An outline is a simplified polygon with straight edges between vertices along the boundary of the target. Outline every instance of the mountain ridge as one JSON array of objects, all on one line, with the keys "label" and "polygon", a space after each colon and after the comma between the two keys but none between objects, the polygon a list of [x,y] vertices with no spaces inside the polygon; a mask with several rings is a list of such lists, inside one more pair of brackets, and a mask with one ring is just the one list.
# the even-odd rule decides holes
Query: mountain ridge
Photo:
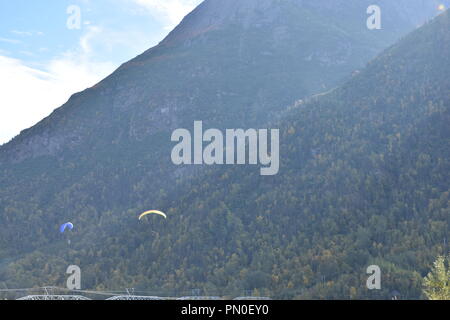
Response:
[{"label": "mountain ridge", "polygon": [[[250,40],[253,34],[246,36],[242,30],[246,30],[249,26],[245,27],[240,31],[238,30],[241,34],[242,40],[240,40],[234,44],[234,52],[238,53],[234,61],[237,59],[242,66],[243,71],[248,72],[253,72],[251,73],[257,72],[255,68],[249,65],[253,59],[255,50],[261,50],[262,54],[276,55],[277,56],[283,55],[286,56],[281,59],[283,60],[290,61],[291,64],[294,63],[298,64],[297,70],[301,71],[302,70],[307,70],[311,68],[315,65],[319,66],[323,65],[324,71],[318,71],[317,73],[325,72],[326,69],[331,69],[327,71],[332,75],[330,78],[335,78],[330,81],[334,83],[332,84],[336,84],[339,80],[344,77],[348,74],[354,69],[362,66],[362,64],[366,62],[365,59],[357,58],[362,62],[355,62],[353,68],[345,68],[345,64],[349,64],[348,60],[354,60],[358,56],[363,55],[367,55],[368,48],[370,48],[371,44],[363,44],[364,47],[360,49],[357,48],[351,49],[351,42],[355,40],[350,40],[351,38],[347,39],[348,35],[340,31],[336,32],[337,38],[326,39],[318,41],[314,40],[311,38],[305,38],[305,40],[296,43],[289,47],[284,48],[284,50],[289,50],[287,54],[282,54],[281,50],[277,50],[276,46],[283,45],[281,44],[294,41],[300,41],[294,39],[296,34],[302,35],[302,32],[288,31],[284,22],[280,20],[286,12],[298,12],[294,19],[298,19],[298,17],[302,17],[309,24],[313,23],[315,18],[320,17],[321,12],[317,13],[318,9],[326,8],[332,12],[340,7],[336,5],[332,6],[325,1],[320,2],[302,1],[298,1],[290,0],[286,2],[282,2],[284,7],[277,7],[279,4],[279,2],[272,0],[266,0],[262,2],[248,1],[243,2],[237,1],[221,1],[209,0],[204,2],[195,10],[186,17],[176,29],[172,32],[157,46],[145,52],[129,62],[123,65],[116,71],[110,76],[96,85],[92,88],[87,89],[80,93],[78,93],[73,96],[69,100],[64,106],[65,111],[71,108],[74,108],[70,106],[77,106],[82,109],[82,107],[85,103],[83,102],[89,99],[95,99],[103,101],[98,103],[105,104],[110,104],[119,108],[126,108],[126,106],[134,103],[149,104],[145,100],[152,98],[149,94],[143,102],[144,96],[143,92],[138,92],[135,88],[128,86],[127,88],[126,86],[118,87],[112,91],[111,88],[114,87],[114,79],[118,79],[123,74],[128,74],[124,71],[130,68],[130,71],[135,73],[140,72],[136,69],[142,68],[145,62],[148,65],[147,61],[150,60],[154,66],[150,72],[154,75],[157,73],[167,73],[167,71],[163,69],[166,68],[167,70],[167,65],[168,61],[165,65],[163,60],[171,61],[171,56],[173,61],[174,54],[180,57],[186,56],[187,49],[191,46],[194,44],[186,44],[186,41],[182,43],[179,41],[174,41],[175,38],[180,38],[179,34],[190,33],[189,29],[194,29],[194,34],[198,33],[195,29],[199,28],[196,24],[199,19],[201,25],[205,24],[202,20],[202,18],[210,21],[205,23],[208,24],[220,24],[221,20],[217,21],[217,18],[211,18],[212,15],[214,17],[223,15],[223,12],[228,12],[228,14],[233,16],[237,14],[236,9],[238,13],[241,12],[237,9],[241,8],[243,12],[253,12],[257,8],[260,13],[263,17],[268,16],[278,21],[277,23],[278,27],[274,27],[268,23],[273,30],[268,33],[273,33],[273,38],[269,40],[270,45],[265,47],[265,42],[261,38],[262,44],[255,43],[255,49],[251,49],[249,48],[245,50],[243,48],[249,44],[242,45],[247,42],[245,38],[249,37]],[[278,98],[284,96],[291,98],[287,98],[278,104],[282,106],[290,103],[296,99],[301,98],[306,95],[311,94],[319,88],[324,85],[330,86],[325,82],[329,81],[324,78],[311,77],[308,82],[304,80],[297,76],[293,76],[293,72],[288,70],[283,70],[287,68],[282,64],[276,67],[281,71],[278,71],[275,69],[270,71],[271,75],[275,75],[277,71],[280,74],[277,76],[281,82],[285,83],[286,87],[287,87],[286,92],[280,91],[282,92],[276,93]],[[66,142],[70,146],[74,144],[74,140],[76,142],[79,137],[80,139],[80,135],[74,135],[67,132],[68,130],[63,127],[59,127],[58,134],[51,135],[48,130],[52,130],[49,126],[46,131],[42,133],[42,137],[37,136],[33,139],[30,140],[27,144],[22,147],[26,150],[21,151],[23,152],[18,152],[21,156],[19,154],[18,159],[22,159],[24,157],[28,154],[32,154],[37,153],[38,155],[42,153],[45,154],[44,150],[48,150],[48,154],[54,154],[56,151],[61,149]],[[168,91],[163,88],[160,88],[158,84],[154,81],[144,76],[143,75],[143,79],[147,78],[145,81],[151,81],[151,85],[155,87],[154,94],[160,95],[159,101],[157,103],[160,105],[168,104],[171,105],[181,104],[182,103],[188,105],[190,100],[184,101],[178,101],[179,99],[172,98],[178,94],[173,92],[165,94],[161,94],[161,92]],[[303,59],[305,59],[305,63],[300,63],[295,61],[294,57],[292,56],[295,51],[302,46],[303,41],[307,44],[310,43],[316,43],[315,48],[316,46],[321,49],[316,48],[307,52],[303,53]],[[213,76],[212,72],[219,66],[212,59],[212,64],[209,65],[205,64],[199,64],[199,67],[189,72],[194,72],[194,74],[197,74],[196,78],[200,77],[202,73],[208,76],[208,72],[211,76]],[[23,141],[29,134],[31,128],[24,131],[24,135],[20,138],[12,139],[17,142],[10,141],[12,142],[6,144],[1,147],[3,149],[9,149],[8,152],[2,152],[10,155],[14,153],[14,147],[11,147],[12,144],[18,144],[18,141]],[[365,13],[364,9],[365,4],[357,1],[358,5],[358,11],[361,11],[359,16],[360,24],[357,30],[361,30],[364,31],[365,27]],[[268,99],[265,97],[261,97],[259,102],[257,101],[252,102],[250,100],[244,104],[252,104],[255,105],[251,108],[262,108],[259,106],[267,104],[272,108],[272,103],[265,102],[263,101]],[[217,43],[219,47],[223,45],[222,44],[223,38],[219,31],[215,30],[215,32],[219,32],[218,39],[214,40],[204,40],[211,42],[210,46],[216,46]],[[101,99],[106,95],[112,95],[117,94],[113,92],[113,91],[117,91],[118,99],[114,99],[117,101],[109,101],[106,99]],[[285,77],[287,76],[291,77],[291,82],[295,82],[300,80],[298,88],[293,88],[292,85],[287,83]],[[260,84],[261,88],[260,92],[264,92],[263,90],[267,91],[270,88],[267,83],[268,80],[263,80]],[[217,56],[216,61],[219,63],[223,63],[229,59],[224,56]],[[375,48],[369,50],[373,52],[368,55],[375,55],[381,46],[375,43]],[[230,73],[229,77],[235,77],[233,78],[238,79],[242,76],[236,71],[231,74]],[[107,92],[102,92],[103,85],[108,82],[113,84],[108,87]],[[334,47],[331,51],[327,43],[330,41],[337,44],[338,48]],[[260,116],[261,112],[258,110],[251,110],[250,114],[254,117],[257,115]],[[385,10],[389,13],[385,14],[388,18],[391,14],[394,16],[399,10],[398,8],[395,12],[394,9],[392,14],[390,10]],[[123,83],[130,80],[128,75],[124,75],[122,80],[117,80]],[[249,88],[255,92],[252,96],[257,97],[262,95],[265,93],[258,93],[257,89],[256,92],[254,87],[253,89]],[[369,37],[369,39],[377,39],[377,35],[376,37],[371,36],[371,34],[366,30],[364,35]],[[302,28],[305,28],[301,22],[290,22],[290,25],[298,25]],[[231,95],[229,94],[239,94],[238,92],[234,92],[232,90],[229,92],[225,91],[221,94]],[[36,126],[38,127],[43,127],[48,122],[44,120]],[[264,62],[264,57],[258,59],[260,60],[257,65],[260,66],[267,62]],[[362,40],[365,38],[360,36],[360,39],[356,41],[363,43],[367,41],[370,43],[371,40]],[[352,1],[352,4],[343,5],[344,8],[352,8],[354,5]],[[427,10],[421,10],[420,12],[430,12],[432,7],[428,5]],[[275,8],[272,12],[266,9],[269,5]],[[40,144],[40,148],[36,147],[30,149],[26,147],[32,145],[36,146]],[[199,94],[197,93],[195,97],[193,93],[190,97],[188,99],[195,99]],[[259,20],[253,17],[249,22],[258,22]],[[318,29],[323,28],[321,22],[316,26]],[[417,6],[423,6],[421,1],[417,0]],[[328,13],[323,16],[329,20],[330,20],[331,16],[328,16]],[[341,71],[339,65],[344,65],[344,72]],[[342,22],[333,22],[336,27],[340,23],[342,26]],[[403,25],[404,29],[406,24],[404,21],[403,23],[396,23],[399,25]],[[309,14],[314,9],[316,13],[311,16]],[[226,21],[229,15],[225,14],[225,18],[221,19]],[[342,40],[341,41],[340,37],[344,37],[345,41],[339,44]],[[230,70],[239,70],[239,68],[231,67]],[[138,96],[142,96],[142,100],[140,102],[137,98]],[[303,71],[308,74],[312,74],[312,71]],[[247,83],[250,81],[250,78],[244,78]],[[167,82],[169,80],[161,78],[161,81]],[[138,88],[139,84],[135,83],[134,87]],[[63,139],[58,139],[54,136],[60,136]],[[334,11],[334,16],[335,14],[339,20],[338,14]],[[168,123],[173,120],[166,119],[167,124]],[[388,1],[385,5],[387,6],[391,6]],[[210,31],[205,33],[207,34],[215,33]],[[245,54],[245,52],[254,52],[251,54]],[[59,114],[63,111],[58,111],[54,114]],[[53,117],[58,118],[53,114],[48,117]],[[229,28],[230,24],[228,23],[225,27]],[[129,94],[133,90],[136,92],[133,94]],[[266,20],[263,19],[263,21],[270,21],[273,23],[270,19]],[[174,52],[173,45],[177,46]],[[181,68],[185,68],[186,66],[179,65]],[[167,106],[162,106],[161,109],[167,108]],[[381,40],[385,36],[379,36]],[[190,80],[183,80],[183,83],[187,83],[185,82]],[[308,6],[312,7],[313,9],[309,9],[308,10]],[[357,51],[363,49],[362,53]],[[286,76],[280,72],[287,73]],[[189,79],[188,73],[186,75],[187,79]],[[423,17],[416,19],[423,20]],[[255,30],[261,29],[258,26]],[[157,89],[160,93],[155,93]],[[351,52],[352,50],[356,50],[356,52]],[[189,57],[191,60],[195,57]],[[219,100],[215,103],[221,103]],[[207,25],[206,29],[211,26]],[[80,110],[79,113],[83,112],[83,110]],[[204,61],[200,61],[197,63],[201,63]],[[97,94],[97,97],[93,96],[93,95]],[[394,32],[396,33],[391,34],[398,34],[398,32]],[[265,49],[259,49],[259,47],[263,48]],[[425,13],[422,15],[427,16]],[[265,60],[270,61],[269,59],[265,59]],[[371,1],[365,1],[368,3]],[[331,20],[336,18],[335,16]],[[353,26],[350,23],[349,26]],[[262,29],[261,32],[265,32]],[[188,38],[192,38],[190,35]],[[392,39],[387,41],[393,41]],[[277,80],[276,76],[274,80]],[[320,91],[324,91],[321,88]],[[138,125],[142,127],[142,124]],[[313,27],[307,27],[310,28],[315,28]],[[201,29],[204,27],[199,27]],[[327,29],[325,27],[324,31]],[[198,38],[197,36],[193,38]],[[294,94],[292,93],[298,91]],[[208,93],[209,95],[213,93]],[[101,120],[99,121],[106,122]],[[283,10],[280,8],[284,8]],[[289,9],[293,8],[293,10]],[[244,20],[244,18],[240,18]],[[172,45],[168,44],[172,43]],[[186,49],[185,47],[189,47]],[[298,51],[300,52],[304,50]],[[336,73],[336,75],[332,74]],[[216,94],[220,94],[220,92]],[[239,103],[240,105],[243,103]],[[231,8],[232,10],[228,9]],[[310,63],[308,62],[313,61]],[[127,92],[120,92],[125,91]],[[329,21],[326,22],[329,23]],[[244,69],[247,68],[247,70]],[[173,114],[175,113],[171,112]]]}]

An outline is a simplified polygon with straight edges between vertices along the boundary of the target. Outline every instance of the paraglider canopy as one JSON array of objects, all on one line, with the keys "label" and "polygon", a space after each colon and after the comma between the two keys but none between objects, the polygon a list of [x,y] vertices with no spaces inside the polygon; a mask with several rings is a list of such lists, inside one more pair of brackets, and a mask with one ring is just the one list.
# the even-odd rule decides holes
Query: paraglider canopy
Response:
[{"label": "paraglider canopy", "polygon": [[161,216],[165,218],[166,220],[167,218],[166,214],[160,211],[156,210],[149,210],[151,211],[147,211],[143,213],[139,216],[139,220],[140,220],[144,217],[150,214],[156,214]]},{"label": "paraglider canopy", "polygon": [[66,229],[68,229],[72,230],[74,227],[74,226],[71,222],[67,222],[67,223],[62,224],[59,229],[60,231],[60,233],[64,233]]}]

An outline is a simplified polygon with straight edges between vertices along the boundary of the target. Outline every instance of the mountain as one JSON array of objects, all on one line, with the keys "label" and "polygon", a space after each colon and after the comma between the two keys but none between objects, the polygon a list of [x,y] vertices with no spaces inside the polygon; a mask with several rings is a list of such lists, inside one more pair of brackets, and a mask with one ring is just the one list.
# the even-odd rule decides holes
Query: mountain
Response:
[{"label": "mountain", "polygon": [[[297,102],[274,127],[282,130],[280,141],[281,169],[278,176],[262,179],[254,168],[215,169],[191,184],[196,188],[178,194],[178,198],[165,206],[172,208],[178,222],[161,231],[167,236],[157,239],[158,247],[136,247],[133,265],[142,266],[145,261],[153,261],[157,271],[140,268],[138,274],[147,274],[153,283],[165,284],[174,278],[173,288],[201,287],[210,293],[238,293],[247,290],[280,298],[323,299],[389,299],[391,292],[398,291],[404,299],[421,299],[421,279],[428,271],[435,256],[448,252],[450,205],[450,126],[450,54],[450,16],[448,11],[434,21],[413,33],[375,59],[359,74],[333,92]],[[366,267],[379,264],[382,271],[382,290],[372,292],[366,289]],[[135,226],[132,224],[117,235],[117,243],[125,240]],[[144,233],[132,237],[138,243],[146,237]],[[180,185],[180,189],[188,190],[187,185]],[[189,254],[179,257],[181,251]]]},{"label": "mountain", "polygon": [[[406,299],[421,299],[421,279],[428,271],[435,256],[448,251],[450,205],[450,133],[448,124],[450,120],[450,54],[450,16],[447,12],[386,51],[347,83],[330,93],[298,102],[287,111],[281,120],[271,126],[282,130],[280,152],[282,164],[280,174],[274,177],[261,177],[255,168],[215,168],[187,183],[180,182],[174,193],[160,197],[173,221],[141,225],[132,218],[123,220],[120,230],[100,236],[103,245],[93,245],[91,251],[104,250],[101,261],[107,260],[109,278],[104,280],[107,288],[118,288],[126,284],[118,274],[129,274],[128,280],[138,288],[166,294],[185,292],[190,288],[201,288],[206,295],[238,295],[245,291],[281,298],[324,299],[389,299],[391,292],[398,291]],[[382,290],[373,292],[366,289],[366,268],[370,265],[380,265],[382,272]],[[120,261],[124,244],[128,245],[127,264]]]},{"label": "mountain", "polygon": [[[420,15],[394,20],[403,7],[382,2],[393,9],[385,13],[399,27],[379,32],[366,30],[364,1],[288,1],[204,1],[162,43],[120,67],[115,73],[94,87],[76,95],[46,119],[0,148],[0,284],[24,287],[62,283],[68,263],[81,265],[85,287],[100,289],[115,289],[132,286],[173,294],[194,287],[228,296],[248,289],[280,297],[347,297],[350,291],[357,297],[366,297],[355,280],[355,264],[362,278],[364,263],[378,259],[401,276],[399,286],[411,297],[418,297],[418,288],[405,282],[414,267],[423,271],[445,234],[445,169],[448,164],[448,137],[445,125],[448,101],[448,13],[403,40],[338,89],[317,98],[303,98],[335,87],[380,51],[428,16],[426,10],[412,10]],[[250,169],[175,167],[170,160],[170,134],[174,129],[192,126],[194,120],[204,120],[209,127],[228,128],[259,126],[275,123],[282,129],[282,167],[279,175],[266,180]],[[135,215],[154,206],[165,209],[172,218],[165,223],[139,224]],[[69,221],[77,225],[68,247],[66,238],[55,232],[60,223]],[[305,100],[292,110],[285,107],[300,98]],[[408,1],[410,8],[421,8],[423,1]],[[406,251],[397,262],[394,255],[406,246]],[[394,246],[393,240],[407,240],[407,245]]]},{"label": "mountain", "polygon": [[96,143],[102,145],[116,141],[130,140],[134,141],[151,140],[154,135],[163,134],[199,118],[206,119],[213,125],[250,125],[264,122],[296,99],[331,89],[337,85],[354,70],[360,68],[383,49],[436,13],[435,1],[414,0],[380,1],[384,18],[382,30],[368,30],[366,26],[366,9],[372,2],[368,0],[333,1],[269,0],[260,1],[252,0],[207,0],[187,16],[177,28],[157,46],[120,67],[117,71],[94,87],[73,96],[68,102],[39,124],[24,132],[3,148],[2,156],[15,163],[27,159],[42,156],[53,156],[58,152],[86,145],[92,135],[96,136]]}]

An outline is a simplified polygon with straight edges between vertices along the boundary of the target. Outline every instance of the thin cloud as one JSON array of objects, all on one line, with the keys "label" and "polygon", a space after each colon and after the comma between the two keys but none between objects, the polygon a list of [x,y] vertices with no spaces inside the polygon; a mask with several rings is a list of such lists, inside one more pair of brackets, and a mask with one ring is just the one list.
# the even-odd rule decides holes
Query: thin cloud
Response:
[{"label": "thin cloud", "polygon": [[19,36],[28,37],[37,35],[40,36],[44,35],[44,33],[40,31],[28,31],[12,30],[11,33]]},{"label": "thin cloud", "polygon": [[183,18],[186,15],[196,7],[203,0],[133,0],[136,4],[146,9],[152,16],[164,20],[162,21],[166,24],[165,28],[172,28],[178,24]]},{"label": "thin cloud", "polygon": [[21,42],[21,41],[16,39],[4,38],[0,37],[0,42],[3,42],[13,44],[20,44]]}]

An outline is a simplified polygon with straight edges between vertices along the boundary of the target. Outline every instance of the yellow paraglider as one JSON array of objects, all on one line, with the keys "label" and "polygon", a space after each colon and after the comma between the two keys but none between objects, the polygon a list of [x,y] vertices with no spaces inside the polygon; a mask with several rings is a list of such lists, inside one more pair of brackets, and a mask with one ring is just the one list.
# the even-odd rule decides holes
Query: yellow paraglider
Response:
[{"label": "yellow paraglider", "polygon": [[147,211],[143,213],[139,216],[139,220],[140,220],[144,217],[150,214],[156,214],[161,216],[165,218],[166,220],[167,218],[166,214],[160,211],[156,210],[149,210],[151,211]]}]

